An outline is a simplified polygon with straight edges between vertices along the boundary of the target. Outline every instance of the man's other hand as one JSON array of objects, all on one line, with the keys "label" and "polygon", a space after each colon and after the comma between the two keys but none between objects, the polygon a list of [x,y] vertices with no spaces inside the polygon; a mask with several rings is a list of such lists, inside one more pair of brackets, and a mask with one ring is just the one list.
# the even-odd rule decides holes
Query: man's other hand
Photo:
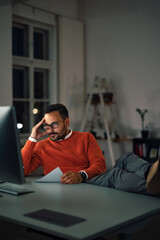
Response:
[{"label": "man's other hand", "polygon": [[68,184],[74,184],[83,182],[83,179],[80,173],[72,172],[74,171],[70,171],[65,173],[64,173],[61,178],[61,183]]}]

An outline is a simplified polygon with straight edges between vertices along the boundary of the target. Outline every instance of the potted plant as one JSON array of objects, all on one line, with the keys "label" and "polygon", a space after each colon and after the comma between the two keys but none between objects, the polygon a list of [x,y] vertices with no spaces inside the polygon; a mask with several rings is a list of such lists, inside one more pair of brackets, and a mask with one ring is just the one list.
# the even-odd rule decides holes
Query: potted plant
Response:
[{"label": "potted plant", "polygon": [[148,138],[148,131],[145,127],[144,121],[145,119],[145,114],[149,112],[148,111],[147,109],[142,110],[138,108],[136,110],[139,115],[140,115],[142,123],[142,128],[141,135],[142,133],[142,138]]}]

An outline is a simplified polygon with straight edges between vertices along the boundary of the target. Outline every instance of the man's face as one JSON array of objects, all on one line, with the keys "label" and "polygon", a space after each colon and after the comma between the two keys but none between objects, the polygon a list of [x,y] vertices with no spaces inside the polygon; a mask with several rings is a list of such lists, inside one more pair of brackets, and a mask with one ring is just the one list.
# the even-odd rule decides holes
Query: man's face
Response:
[{"label": "man's face", "polygon": [[56,141],[60,139],[64,139],[67,134],[69,133],[69,128],[68,130],[69,124],[69,118],[66,118],[64,121],[58,111],[53,111],[55,112],[47,113],[44,117],[46,126],[46,130],[49,136],[52,141]]}]

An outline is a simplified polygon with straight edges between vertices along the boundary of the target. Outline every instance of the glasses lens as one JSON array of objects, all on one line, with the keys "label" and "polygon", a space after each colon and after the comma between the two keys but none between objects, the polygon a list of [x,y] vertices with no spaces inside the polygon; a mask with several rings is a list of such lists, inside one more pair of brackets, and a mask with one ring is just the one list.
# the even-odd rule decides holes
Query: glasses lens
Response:
[{"label": "glasses lens", "polygon": [[52,128],[57,128],[58,126],[58,122],[53,122],[51,125]]},{"label": "glasses lens", "polygon": [[59,123],[58,122],[54,122],[49,125],[47,124],[43,124],[43,128],[46,130],[48,130],[50,128],[58,128]]},{"label": "glasses lens", "polygon": [[46,130],[50,127],[45,124],[43,124],[43,128]]}]

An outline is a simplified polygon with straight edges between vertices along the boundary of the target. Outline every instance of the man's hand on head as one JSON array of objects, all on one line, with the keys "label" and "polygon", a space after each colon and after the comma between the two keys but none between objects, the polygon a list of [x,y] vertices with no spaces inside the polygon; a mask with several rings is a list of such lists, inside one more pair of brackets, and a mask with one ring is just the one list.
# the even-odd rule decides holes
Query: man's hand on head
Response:
[{"label": "man's hand on head", "polygon": [[32,130],[30,137],[34,139],[38,140],[42,137],[48,132],[44,131],[46,132],[41,132],[40,129],[41,126],[44,122],[44,120],[45,122],[44,117],[40,122],[33,127]]},{"label": "man's hand on head", "polygon": [[83,182],[83,179],[80,173],[72,172],[74,171],[70,171],[65,173],[64,173],[61,178],[61,183],[68,184],[74,184]]}]

